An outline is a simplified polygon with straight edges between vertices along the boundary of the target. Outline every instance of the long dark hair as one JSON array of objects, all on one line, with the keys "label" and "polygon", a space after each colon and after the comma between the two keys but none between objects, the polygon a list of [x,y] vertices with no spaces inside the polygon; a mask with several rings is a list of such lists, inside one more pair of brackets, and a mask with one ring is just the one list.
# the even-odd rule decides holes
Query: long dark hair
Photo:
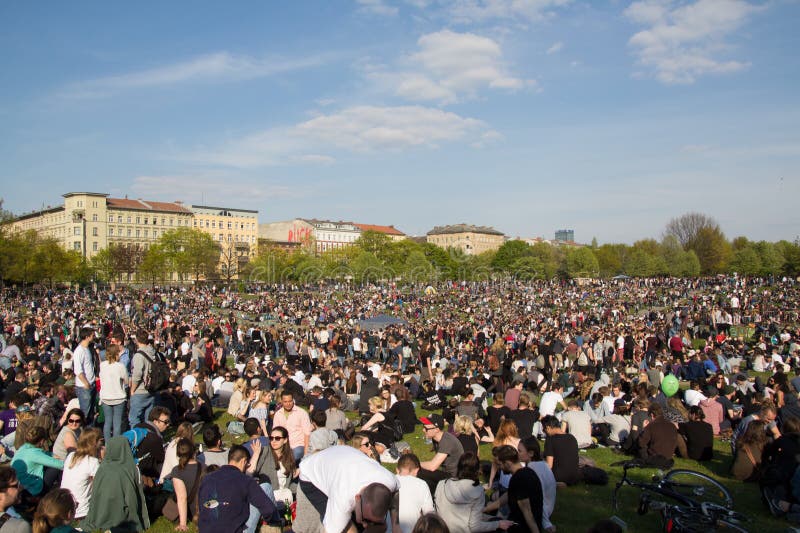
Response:
[{"label": "long dark hair", "polygon": [[178,460],[178,466],[181,470],[185,469],[190,460],[194,459],[196,450],[194,444],[190,439],[184,438],[180,438],[177,443],[176,448],[176,453]]},{"label": "long dark hair", "polygon": [[465,452],[459,459],[457,469],[456,478],[460,480],[463,479],[468,479],[473,481],[473,486],[478,486],[480,483],[479,477],[480,471],[480,463],[478,457],[472,452]]},{"label": "long dark hair", "polygon": [[287,429],[282,426],[274,426],[270,432],[270,436],[276,431],[280,433],[284,440],[283,445],[279,448],[280,452],[280,458],[275,454],[275,450],[270,446],[270,450],[274,461],[275,468],[278,469],[282,464],[288,476],[292,478],[296,465],[292,450],[289,443],[289,434]]}]

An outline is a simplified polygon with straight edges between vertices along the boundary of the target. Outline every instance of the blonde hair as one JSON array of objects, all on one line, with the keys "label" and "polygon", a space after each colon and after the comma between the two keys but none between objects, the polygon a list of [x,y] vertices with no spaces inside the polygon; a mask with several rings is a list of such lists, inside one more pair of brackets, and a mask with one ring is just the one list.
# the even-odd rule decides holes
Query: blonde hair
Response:
[{"label": "blonde hair", "polygon": [[462,415],[455,416],[454,429],[457,434],[461,434],[470,435],[473,433],[474,425],[471,417],[466,416]]},{"label": "blonde hair", "polygon": [[86,428],[83,429],[77,442],[76,449],[72,456],[69,466],[71,468],[75,467],[84,457],[92,457],[96,456],[98,449],[98,445],[102,437],[102,434],[99,428]]},{"label": "blonde hair", "polygon": [[373,396],[375,397],[371,397],[368,401],[370,407],[373,407],[379,410],[383,408],[384,407],[384,403],[383,399],[379,396]]},{"label": "blonde hair", "polygon": [[247,382],[245,378],[238,378],[234,383],[234,391],[239,391],[244,393],[246,391],[247,387]]}]

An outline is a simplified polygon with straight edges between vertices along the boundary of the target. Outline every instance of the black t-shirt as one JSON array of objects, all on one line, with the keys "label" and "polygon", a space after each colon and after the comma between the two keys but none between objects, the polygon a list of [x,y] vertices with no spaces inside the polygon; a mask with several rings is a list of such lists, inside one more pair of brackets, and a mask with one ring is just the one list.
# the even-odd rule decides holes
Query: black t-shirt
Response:
[{"label": "black t-shirt", "polygon": [[522,467],[510,478],[508,492],[508,503],[510,511],[508,519],[517,523],[507,530],[511,533],[525,533],[531,531],[528,526],[519,504],[520,500],[529,500],[532,513],[539,530],[543,530],[542,522],[543,514],[543,493],[541,483],[537,474],[530,468]]},{"label": "black t-shirt", "polygon": [[519,438],[523,439],[532,436],[533,428],[534,423],[538,420],[538,410],[526,409],[519,409],[511,412],[510,418],[515,422],[518,430]]},{"label": "black t-shirt", "polygon": [[487,412],[487,423],[494,433],[497,433],[502,418],[510,418],[511,410],[508,406],[503,405],[498,407],[492,406],[488,407]]},{"label": "black t-shirt", "polygon": [[734,409],[734,404],[725,396],[720,395],[715,400],[722,405],[724,417],[726,420],[730,420],[729,411]]},{"label": "black t-shirt", "polygon": [[711,460],[713,456],[713,428],[709,423],[702,421],[689,421],[679,425],[679,433],[686,437],[687,447],[687,453],[689,458],[700,461],[704,461]]},{"label": "black t-shirt", "polygon": [[473,452],[477,457],[479,454],[478,444],[473,434],[458,434],[457,438],[462,445],[464,452]]},{"label": "black t-shirt", "polygon": [[575,437],[570,434],[553,434],[546,438],[544,446],[544,458],[553,456],[553,464],[552,471],[557,482],[563,482],[569,485],[577,483],[581,480],[581,476],[578,465],[579,457],[578,443]]}]

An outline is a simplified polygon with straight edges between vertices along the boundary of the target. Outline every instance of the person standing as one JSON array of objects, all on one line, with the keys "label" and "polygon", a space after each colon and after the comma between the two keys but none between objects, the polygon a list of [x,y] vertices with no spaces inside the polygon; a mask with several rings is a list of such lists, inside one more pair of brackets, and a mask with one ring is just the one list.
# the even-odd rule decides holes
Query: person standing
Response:
[{"label": "person standing", "polygon": [[132,359],[132,371],[130,389],[129,426],[134,427],[144,422],[154,405],[155,396],[147,388],[147,380],[150,374],[151,365],[156,356],[154,347],[150,346],[148,333],[140,328],[135,335],[137,350]]},{"label": "person standing", "polygon": [[305,454],[309,444],[309,439],[312,429],[312,425],[308,413],[301,408],[295,405],[294,398],[292,393],[284,391],[281,396],[281,401],[282,409],[276,411],[273,417],[273,426],[283,426],[289,433],[289,443],[292,449],[295,461],[299,462]]},{"label": "person standing", "polygon": [[126,406],[126,392],[125,387],[128,382],[128,373],[119,359],[121,349],[119,345],[113,344],[107,348],[105,361],[101,362],[99,375],[101,387],[100,392],[100,400],[104,415],[104,423],[103,432],[105,440],[108,441],[114,436],[122,435],[122,422]]},{"label": "person standing", "polygon": [[79,343],[74,352],[73,357],[73,362],[75,374],[75,392],[79,402],[80,408],[83,412],[88,425],[92,422],[94,417],[97,392],[95,381],[96,377],[96,369],[94,357],[90,349],[90,345],[94,339],[95,332],[93,328],[85,327],[80,330],[79,337]]}]

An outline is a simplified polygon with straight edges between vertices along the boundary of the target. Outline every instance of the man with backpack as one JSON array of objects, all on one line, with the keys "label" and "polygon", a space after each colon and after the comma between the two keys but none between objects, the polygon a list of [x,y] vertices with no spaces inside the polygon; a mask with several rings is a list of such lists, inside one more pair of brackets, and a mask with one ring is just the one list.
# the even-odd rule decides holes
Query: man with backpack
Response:
[{"label": "man with backpack", "polygon": [[130,427],[135,427],[143,422],[153,408],[155,400],[155,392],[163,388],[168,384],[169,374],[163,375],[165,365],[156,353],[154,348],[149,344],[150,340],[146,331],[140,329],[135,336],[137,351],[133,354],[130,393],[129,420]]}]

